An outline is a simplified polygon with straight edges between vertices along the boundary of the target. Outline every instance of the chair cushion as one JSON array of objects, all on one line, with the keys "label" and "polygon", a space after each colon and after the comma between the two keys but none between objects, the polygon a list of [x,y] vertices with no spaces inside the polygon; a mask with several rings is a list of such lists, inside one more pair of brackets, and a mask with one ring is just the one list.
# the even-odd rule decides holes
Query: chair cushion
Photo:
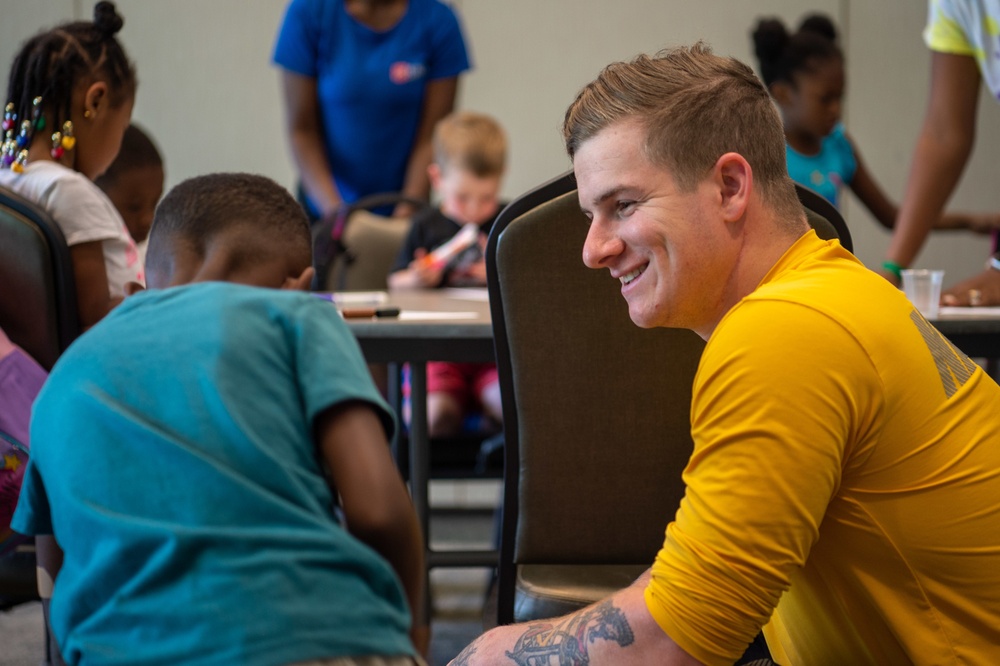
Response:
[{"label": "chair cushion", "polygon": [[518,567],[515,597],[515,623],[564,615],[590,604],[632,584],[651,564],[650,563],[630,565],[522,565]]}]

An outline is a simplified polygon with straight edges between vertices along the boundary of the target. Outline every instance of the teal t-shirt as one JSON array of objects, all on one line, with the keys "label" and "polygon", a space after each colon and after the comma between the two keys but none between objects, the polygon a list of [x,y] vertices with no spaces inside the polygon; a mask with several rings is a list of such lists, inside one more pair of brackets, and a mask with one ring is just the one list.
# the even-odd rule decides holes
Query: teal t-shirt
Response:
[{"label": "teal t-shirt", "polygon": [[355,340],[331,304],[306,294],[217,283],[205,283],[134,295],[70,347],[54,368],[35,405],[32,423],[32,454],[12,527],[26,534],[54,533],[66,554],[50,603],[52,628],[68,663],[137,664],[276,664],[347,655],[413,655],[408,633],[410,618],[402,586],[389,563],[342,528],[333,512],[333,500],[311,435],[314,416],[331,406],[350,399],[369,402],[391,432],[394,420],[374,385]]},{"label": "teal t-shirt", "polygon": [[815,155],[802,155],[786,144],[786,157],[788,173],[792,180],[815,191],[831,202],[835,206],[839,207],[839,192],[843,185],[848,184],[853,180],[857,166],[856,159],[851,145],[844,132],[843,126],[838,124],[831,134],[822,140],[820,151]]}]

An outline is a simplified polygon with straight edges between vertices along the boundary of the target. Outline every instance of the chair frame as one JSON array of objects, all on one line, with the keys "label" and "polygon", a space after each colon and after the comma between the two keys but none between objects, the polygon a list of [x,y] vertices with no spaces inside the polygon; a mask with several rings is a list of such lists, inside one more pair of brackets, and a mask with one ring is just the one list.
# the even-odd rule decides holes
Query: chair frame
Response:
[{"label": "chair frame", "polygon": [[40,363],[46,370],[50,370],[56,359],[82,332],[77,301],[77,292],[70,251],[61,229],[42,208],[5,188],[0,188],[0,206],[10,212],[38,236],[48,255],[51,284],[48,290],[52,302],[45,305],[54,315],[54,348],[40,349],[32,331],[25,331],[14,322],[3,322],[5,331],[12,341],[22,347]]},{"label": "chair frame", "polygon": [[[500,555],[497,568],[497,620],[500,625],[514,622],[518,565],[514,562],[516,549],[515,538],[519,516],[520,433],[517,416],[518,410],[514,386],[510,344],[505,326],[506,316],[502,298],[490,298],[490,306],[493,325],[495,353],[499,372],[503,410],[506,417],[504,425],[505,439],[503,462],[503,495],[500,522]],[[502,293],[497,264],[498,246],[502,234],[513,221],[537,207],[572,191],[577,187],[574,172],[568,171],[522,195],[509,204],[500,214],[494,224],[487,243],[486,255],[488,288],[491,294]],[[796,184],[796,193],[804,208],[826,219],[836,231],[843,246],[853,253],[853,246],[850,233],[839,211],[828,201],[811,190]]]},{"label": "chair frame", "polygon": [[853,240],[848,227],[840,211],[828,200],[813,190],[795,182],[796,193],[800,202],[807,211],[811,211],[827,220],[836,231],[840,242],[843,247],[853,254]]},{"label": "chair frame", "polygon": [[[514,562],[515,547],[513,536],[516,530],[518,516],[519,432],[517,419],[505,416],[518,414],[514,391],[509,342],[505,328],[498,324],[506,321],[502,298],[490,298],[490,306],[494,337],[494,346],[499,375],[504,423],[503,490],[501,517],[500,555],[497,570],[497,616],[499,625],[513,623],[516,591],[517,566]],[[576,189],[575,174],[569,171],[545,183],[514,200],[502,211],[495,221],[488,239],[486,253],[488,291],[492,294],[500,292],[500,282],[496,263],[497,245],[504,230],[514,219],[544,203]]]},{"label": "chair frame", "polygon": [[313,262],[316,273],[313,282],[313,289],[325,292],[332,273],[338,278],[334,291],[343,289],[349,267],[356,259],[351,250],[344,242],[351,216],[356,212],[402,203],[411,204],[418,212],[429,207],[428,202],[401,193],[387,192],[365,196],[353,203],[341,206],[333,217],[323,218],[315,223],[312,230],[313,244]]},{"label": "chair frame", "polygon": [[[77,301],[77,292],[69,247],[60,228],[42,208],[5,188],[0,188],[0,208],[23,224],[36,236],[47,257],[45,280],[49,282],[45,289],[48,302],[38,305],[46,310],[54,320],[42,322],[50,330],[40,343],[38,331],[30,329],[38,322],[19,324],[15,318],[0,317],[0,323],[10,340],[22,348],[46,370],[50,370],[60,355],[82,332]],[[45,664],[51,663],[52,645],[48,621],[44,622]],[[25,572],[34,581],[34,566]],[[23,602],[31,600],[24,597]],[[13,600],[15,605],[21,601]]]}]

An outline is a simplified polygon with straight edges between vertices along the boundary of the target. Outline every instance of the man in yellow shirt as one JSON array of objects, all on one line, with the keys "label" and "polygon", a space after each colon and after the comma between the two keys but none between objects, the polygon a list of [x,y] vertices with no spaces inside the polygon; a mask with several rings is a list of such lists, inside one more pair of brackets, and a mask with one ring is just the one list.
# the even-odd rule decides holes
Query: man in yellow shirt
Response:
[{"label": "man in yellow shirt", "polygon": [[582,611],[555,620],[496,628],[473,643],[454,662],[461,665],[537,663],[548,637],[566,633],[582,638],[566,664],[733,664],[762,627],[778,664],[1000,663],[1000,387],[920,316],[898,290],[865,267],[835,241],[821,241],[809,228],[785,169],[782,126],[763,86],[748,67],[699,45],[611,65],[579,94],[566,115],[564,134],[577,178],[581,207],[593,222],[582,253],[585,264],[618,277],[632,320],[639,326],[689,327],[708,341],[694,383],[691,415],[694,450],[684,474],[687,491],[654,564],[635,584]]}]

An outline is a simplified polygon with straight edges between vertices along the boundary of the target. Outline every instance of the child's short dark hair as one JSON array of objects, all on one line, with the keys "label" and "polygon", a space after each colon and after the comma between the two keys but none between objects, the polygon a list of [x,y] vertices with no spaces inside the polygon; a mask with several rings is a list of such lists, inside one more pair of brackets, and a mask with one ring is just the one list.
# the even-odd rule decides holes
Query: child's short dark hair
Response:
[{"label": "child's short dark hair", "polygon": [[134,98],[137,82],[134,68],[116,37],[124,23],[112,2],[102,1],[95,4],[93,21],[67,23],[37,35],[26,42],[13,61],[8,78],[7,102],[13,105],[13,112],[20,121],[34,121],[34,99],[41,98],[40,115],[46,122],[40,127],[38,122],[33,123],[32,131],[56,131],[70,117],[72,93],[77,85],[89,79],[105,81],[108,85],[113,107]]},{"label": "child's short dark hair", "polygon": [[265,176],[243,173],[216,173],[190,178],[175,186],[162,200],[157,207],[150,233],[147,257],[147,271],[168,274],[170,269],[170,251],[177,241],[202,257],[213,239],[221,233],[237,228],[247,229],[258,239],[265,239],[267,243],[256,243],[252,251],[259,254],[263,245],[270,252],[303,259],[307,264],[311,259],[311,235],[308,220],[301,206],[286,189]]},{"label": "child's short dark hair", "polygon": [[803,19],[796,33],[790,33],[779,19],[761,19],[752,34],[756,55],[759,61],[761,78],[768,87],[777,82],[796,83],[793,78],[796,73],[809,70],[818,63],[834,59],[843,59],[843,55],[837,43],[837,33],[832,21],[822,14],[812,14]]},{"label": "child's short dark hair", "polygon": [[465,111],[452,113],[438,122],[434,132],[433,143],[435,163],[443,170],[454,168],[465,170],[480,178],[502,176],[505,167],[506,155],[506,137],[498,122],[491,117],[484,114]]},{"label": "child's short dark hair", "polygon": [[121,174],[148,167],[163,167],[162,157],[154,142],[141,128],[134,124],[130,124],[124,133],[120,150],[114,161],[102,175],[95,180],[96,184],[103,189],[115,181]]}]

